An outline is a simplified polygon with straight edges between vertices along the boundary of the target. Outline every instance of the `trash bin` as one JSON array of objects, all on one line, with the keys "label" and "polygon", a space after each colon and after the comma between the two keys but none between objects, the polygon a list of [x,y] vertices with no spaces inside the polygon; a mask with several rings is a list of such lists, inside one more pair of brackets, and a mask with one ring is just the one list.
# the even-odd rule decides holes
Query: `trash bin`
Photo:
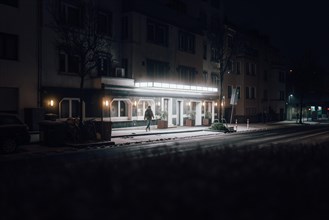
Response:
[{"label": "trash bin", "polygon": [[50,146],[60,146],[64,144],[66,132],[66,125],[64,122],[56,121],[43,121],[39,123],[40,133],[40,142],[45,145]]}]

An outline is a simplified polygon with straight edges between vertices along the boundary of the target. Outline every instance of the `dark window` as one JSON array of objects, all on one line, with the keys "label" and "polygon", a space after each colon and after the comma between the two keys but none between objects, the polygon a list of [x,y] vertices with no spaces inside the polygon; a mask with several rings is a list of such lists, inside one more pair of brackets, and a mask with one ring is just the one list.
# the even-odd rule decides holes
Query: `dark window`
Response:
[{"label": "dark window", "polygon": [[75,56],[68,56],[68,72],[71,73],[78,73],[79,71],[79,58]]},{"label": "dark window", "polygon": [[219,82],[218,80],[218,76],[217,73],[211,73],[211,80],[212,84],[217,86]]},{"label": "dark window", "polygon": [[147,41],[153,43],[164,46],[168,46],[168,26],[149,20],[147,22]]},{"label": "dark window", "polygon": [[18,7],[18,0],[0,0],[0,4],[9,5],[9,6]]},{"label": "dark window", "polygon": [[180,81],[183,83],[187,83],[191,84],[195,82],[195,79],[196,71],[194,67],[183,66],[179,66],[178,69],[179,74],[180,78]]},{"label": "dark window", "polygon": [[195,51],[195,36],[192,34],[186,32],[180,31],[179,32],[179,40],[178,44],[179,50],[186,52],[194,53]]},{"label": "dark window", "polygon": [[60,107],[61,113],[60,117],[62,118],[66,118],[70,117],[69,110],[69,100],[63,100],[61,103]]},{"label": "dark window", "polygon": [[220,61],[219,60],[219,50],[216,48],[211,48],[211,61],[216,62]]},{"label": "dark window", "polygon": [[124,58],[122,60],[122,67],[123,67],[127,77],[129,77],[128,72],[128,59]]},{"label": "dark window", "polygon": [[98,59],[98,63],[97,67],[98,75],[107,76],[111,75],[110,74],[110,63],[111,65],[109,58],[108,58],[105,56],[100,56]]},{"label": "dark window", "polygon": [[208,53],[207,49],[207,45],[205,42],[203,45],[203,59],[206,60],[207,60],[207,51]]},{"label": "dark window", "polygon": [[232,94],[232,86],[228,86],[228,98],[231,98]]},{"label": "dark window", "polygon": [[68,55],[63,52],[62,51],[59,55],[59,71],[63,73],[79,73],[79,64],[80,66],[79,58],[76,56]]},{"label": "dark window", "polygon": [[0,59],[17,60],[18,58],[18,37],[17,35],[2,33],[0,33]]},{"label": "dark window", "polygon": [[127,39],[128,37],[128,17],[126,16],[125,15],[122,19],[122,31],[121,35],[122,39]]},{"label": "dark window", "polygon": [[247,61],[245,64],[245,74],[249,75],[250,73],[249,63]]},{"label": "dark window", "polygon": [[280,91],[279,95],[279,99],[282,100],[286,99],[285,98],[284,99],[285,95],[284,91]]},{"label": "dark window", "polygon": [[240,92],[241,94],[240,90],[240,86],[237,86],[236,90],[238,90],[236,92],[238,96],[238,99],[240,99]]},{"label": "dark window", "polygon": [[253,87],[250,88],[251,90],[250,98],[252,99],[255,99],[255,88]]},{"label": "dark window", "polygon": [[63,12],[62,12],[64,16],[63,15],[64,23],[67,25],[74,27],[81,27],[82,25],[82,18],[81,9],[77,6],[66,3],[63,2],[62,8]]},{"label": "dark window", "polygon": [[203,79],[204,83],[207,83],[208,79],[208,75],[207,71],[203,71]]},{"label": "dark window", "polygon": [[66,58],[66,54],[60,53],[59,56],[59,71],[62,72],[66,72],[66,61],[67,63]]},{"label": "dark window", "polygon": [[147,65],[147,75],[150,80],[159,80],[164,79],[168,76],[169,70],[169,63],[155,60],[147,59],[146,63]]},{"label": "dark window", "polygon": [[112,15],[111,13],[99,12],[98,15],[98,24],[97,29],[98,27],[98,33],[107,35],[112,36]]},{"label": "dark window", "polygon": [[233,68],[233,61],[229,60],[227,63],[227,68],[229,74],[231,70],[232,72]]},{"label": "dark window", "polygon": [[256,73],[256,65],[253,63],[251,63],[251,75],[255,75]]},{"label": "dark window", "polygon": [[240,74],[241,71],[240,66],[240,62],[236,62],[236,74]]},{"label": "dark window", "polygon": [[249,89],[249,87],[246,87],[245,91],[246,95],[245,93],[245,98],[248,99],[250,98]]}]

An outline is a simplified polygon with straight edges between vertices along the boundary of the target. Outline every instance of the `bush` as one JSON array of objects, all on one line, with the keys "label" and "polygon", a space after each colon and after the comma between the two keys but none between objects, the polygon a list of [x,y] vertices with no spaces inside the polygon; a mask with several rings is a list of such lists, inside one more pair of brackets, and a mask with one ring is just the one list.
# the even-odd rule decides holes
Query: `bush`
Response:
[{"label": "bush", "polygon": [[217,122],[213,123],[210,129],[213,130],[222,131],[226,131],[227,129],[223,123],[222,123]]}]

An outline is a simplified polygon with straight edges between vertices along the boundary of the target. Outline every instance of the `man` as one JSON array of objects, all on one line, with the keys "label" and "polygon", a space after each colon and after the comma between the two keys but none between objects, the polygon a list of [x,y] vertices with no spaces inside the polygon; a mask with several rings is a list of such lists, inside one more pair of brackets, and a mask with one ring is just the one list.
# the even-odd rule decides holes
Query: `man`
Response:
[{"label": "man", "polygon": [[148,107],[145,112],[144,116],[144,120],[147,120],[146,132],[148,129],[150,132],[150,126],[152,118],[154,118],[153,111],[152,113],[151,106],[148,106]]}]

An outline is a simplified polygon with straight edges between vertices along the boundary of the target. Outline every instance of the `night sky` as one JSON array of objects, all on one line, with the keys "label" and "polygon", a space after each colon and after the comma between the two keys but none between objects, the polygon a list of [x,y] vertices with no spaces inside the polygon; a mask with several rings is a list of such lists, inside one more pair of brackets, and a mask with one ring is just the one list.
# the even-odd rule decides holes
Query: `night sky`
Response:
[{"label": "night sky", "polygon": [[230,20],[237,24],[247,28],[256,29],[270,37],[272,44],[281,50],[288,58],[293,59],[297,57],[307,49],[311,49],[319,62],[319,64],[329,70],[328,63],[329,65],[329,1],[321,0],[306,1],[288,0],[224,0],[225,14]]}]

